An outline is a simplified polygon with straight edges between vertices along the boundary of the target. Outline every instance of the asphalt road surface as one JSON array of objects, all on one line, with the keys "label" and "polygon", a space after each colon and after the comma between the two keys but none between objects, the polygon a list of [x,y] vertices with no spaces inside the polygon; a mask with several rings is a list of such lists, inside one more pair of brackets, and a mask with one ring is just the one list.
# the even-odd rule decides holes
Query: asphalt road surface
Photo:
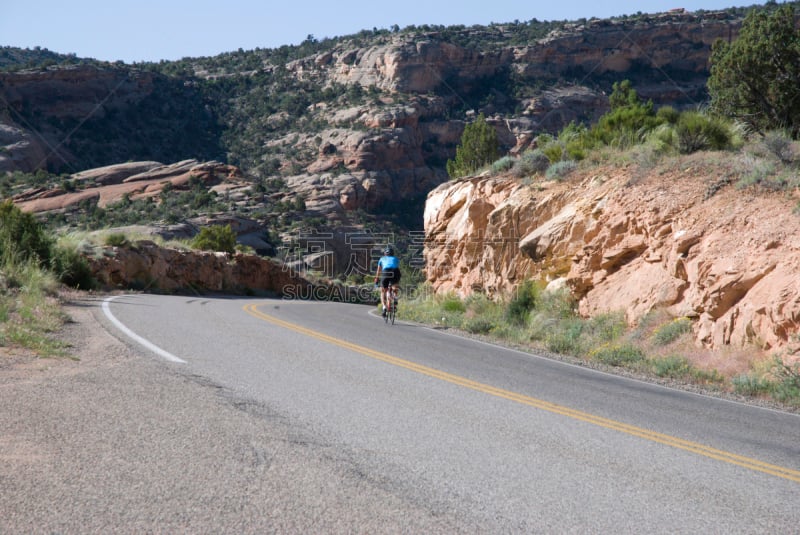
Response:
[{"label": "asphalt road surface", "polygon": [[[402,322],[390,327],[365,306],[300,301],[137,295],[114,297],[94,312],[112,334],[142,356],[115,368],[117,386],[93,386],[94,419],[84,431],[105,436],[105,450],[85,461],[71,485],[59,478],[52,496],[43,491],[41,501],[52,501],[73,487],[75,493],[49,517],[37,506],[17,506],[20,521],[32,520],[33,532],[84,531],[412,533],[797,533],[800,525],[800,416],[674,390],[455,336],[444,331]],[[32,470],[31,480],[40,486],[48,477]]]}]

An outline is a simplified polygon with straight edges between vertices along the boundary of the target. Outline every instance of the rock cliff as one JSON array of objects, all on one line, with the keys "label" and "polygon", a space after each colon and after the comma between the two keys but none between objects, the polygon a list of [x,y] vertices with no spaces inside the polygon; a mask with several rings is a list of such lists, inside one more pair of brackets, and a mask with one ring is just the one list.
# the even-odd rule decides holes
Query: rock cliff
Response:
[{"label": "rock cliff", "polygon": [[[0,91],[6,110],[0,111],[0,171],[31,171],[43,166],[77,171],[89,168],[86,162],[107,164],[144,159],[167,161],[225,153],[223,136],[237,145],[257,145],[239,164],[245,174],[260,174],[265,161],[270,174],[280,174],[297,195],[304,196],[308,210],[341,223],[356,210],[376,211],[390,201],[419,198],[446,179],[443,162],[452,157],[471,109],[485,113],[499,134],[504,151],[525,149],[537,133],[556,131],[572,121],[593,121],[608,109],[607,93],[613,82],[629,78],[640,95],[660,105],[693,106],[704,102],[710,45],[717,39],[734,39],[742,20],[733,14],[700,12],[650,15],[563,25],[544,39],[523,39],[514,24],[432,31],[386,33],[367,38],[341,38],[331,49],[279,65],[264,60],[262,69],[227,74],[245,92],[228,94],[208,85],[204,92],[197,89],[216,76],[199,68],[187,79],[121,66],[52,67],[44,70],[0,73]],[[302,92],[336,86],[360,89],[361,97],[312,102],[305,109],[274,111],[288,96],[268,86],[283,75],[301,82]],[[225,120],[209,111],[232,108],[259,82],[259,100]]]},{"label": "rock cliff", "polygon": [[195,160],[188,160],[167,165],[156,162],[133,162],[92,169],[71,176],[76,191],[66,191],[60,187],[44,188],[32,188],[11,198],[24,211],[42,213],[69,209],[86,200],[95,201],[99,207],[103,208],[120,201],[125,197],[135,200],[145,198],[157,198],[165,188],[170,187],[179,190],[189,188],[192,180],[200,181],[213,191],[228,192],[238,189],[249,189],[250,184],[244,180],[241,172],[237,167],[215,162],[199,162]]},{"label": "rock cliff", "polygon": [[795,202],[779,194],[752,194],[725,184],[726,163],[719,156],[699,155],[677,159],[662,173],[644,174],[635,166],[596,169],[571,176],[565,183],[554,182],[525,185],[508,178],[479,177],[442,185],[429,194],[425,215],[427,277],[437,293],[453,291],[463,296],[478,290],[497,297],[512,291],[524,279],[535,279],[553,285],[566,285],[577,299],[579,312],[586,316],[622,310],[633,326],[650,310],[663,310],[675,317],[691,317],[697,344],[710,348],[741,347],[754,344],[766,350],[798,351],[797,335],[800,330],[800,219],[793,212]]},{"label": "rock cliff", "polygon": [[287,266],[275,261],[252,255],[179,250],[161,247],[150,241],[142,240],[122,247],[107,246],[87,256],[93,276],[102,287],[109,289],[133,289],[170,293],[197,293],[220,292],[238,294],[266,294],[293,299],[321,299],[354,302],[368,302],[374,299],[370,287],[365,290],[326,283],[312,282]]}]

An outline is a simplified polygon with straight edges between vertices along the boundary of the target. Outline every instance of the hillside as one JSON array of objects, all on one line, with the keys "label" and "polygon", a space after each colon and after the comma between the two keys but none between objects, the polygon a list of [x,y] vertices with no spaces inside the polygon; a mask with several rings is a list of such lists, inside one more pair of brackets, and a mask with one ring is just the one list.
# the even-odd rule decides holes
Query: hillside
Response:
[{"label": "hillside", "polygon": [[690,318],[696,348],[688,352],[703,355],[701,348],[712,349],[718,370],[743,372],[765,352],[794,355],[800,350],[796,334],[800,331],[800,219],[797,214],[796,180],[788,191],[776,191],[774,185],[746,186],[747,174],[770,156],[744,151],[737,153],[704,153],[668,158],[653,167],[630,161],[623,165],[587,165],[562,180],[539,179],[526,183],[508,175],[480,176],[442,185],[429,195],[425,216],[426,243],[425,258],[429,282],[437,294],[452,292],[463,298],[477,292],[495,296],[506,294],[526,280],[540,281],[550,288],[568,288],[575,299],[578,312],[585,317],[622,312],[631,328],[655,317],[665,324],[674,319]]},{"label": "hillside", "polygon": [[[317,228],[373,229],[395,236],[420,229],[424,195],[447,179],[444,164],[452,157],[466,122],[483,112],[498,132],[503,152],[519,152],[529,147],[537,134],[557,131],[572,121],[590,123],[606,111],[612,83],[628,78],[643,98],[681,109],[705,103],[709,48],[716,39],[734,39],[746,9],[717,12],[641,14],[612,19],[565,22],[519,22],[469,27],[415,27],[380,30],[271,50],[237,51],[215,57],[151,64],[109,64],[38,50],[3,49],[0,77],[0,171],[13,173],[0,182],[0,196],[15,196],[34,183],[49,197],[85,184],[74,179],[83,170],[128,162],[153,161],[166,165],[190,159],[237,166],[250,187],[240,190],[247,200],[217,203],[192,215],[234,211],[259,223],[265,234],[283,234],[305,221]],[[72,213],[78,208],[61,206],[59,222],[86,227],[96,219]],[[81,213],[97,209],[90,201],[80,206]]]}]

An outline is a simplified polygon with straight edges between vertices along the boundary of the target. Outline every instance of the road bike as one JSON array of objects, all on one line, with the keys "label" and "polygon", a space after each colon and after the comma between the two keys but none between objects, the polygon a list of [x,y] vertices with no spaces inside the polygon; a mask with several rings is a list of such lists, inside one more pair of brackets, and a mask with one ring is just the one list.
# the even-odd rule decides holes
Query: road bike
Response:
[{"label": "road bike", "polygon": [[[393,285],[388,285],[386,298],[387,302],[387,307],[385,311],[384,319],[385,323],[389,323],[394,324],[398,305],[398,289]],[[380,296],[380,286],[375,285],[378,290]]]},{"label": "road bike", "polygon": [[398,302],[397,298],[398,298],[397,288],[391,284],[387,289],[387,305],[388,303],[387,313],[384,318],[386,323],[392,322],[390,323],[394,326],[396,314]]}]

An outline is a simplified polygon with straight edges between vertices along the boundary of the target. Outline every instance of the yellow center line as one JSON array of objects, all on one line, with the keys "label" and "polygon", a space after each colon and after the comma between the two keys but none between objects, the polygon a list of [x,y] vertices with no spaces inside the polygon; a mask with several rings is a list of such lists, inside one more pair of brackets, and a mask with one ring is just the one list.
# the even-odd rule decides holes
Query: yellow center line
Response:
[{"label": "yellow center line", "polygon": [[367,356],[380,361],[453,384],[529,406],[648,440],[694,453],[703,456],[800,483],[800,471],[771,464],[704,445],[588,413],[475,381],[403,359],[337,338],[294,324],[259,311],[256,304],[249,304],[242,308],[250,315],[282,327]]}]

